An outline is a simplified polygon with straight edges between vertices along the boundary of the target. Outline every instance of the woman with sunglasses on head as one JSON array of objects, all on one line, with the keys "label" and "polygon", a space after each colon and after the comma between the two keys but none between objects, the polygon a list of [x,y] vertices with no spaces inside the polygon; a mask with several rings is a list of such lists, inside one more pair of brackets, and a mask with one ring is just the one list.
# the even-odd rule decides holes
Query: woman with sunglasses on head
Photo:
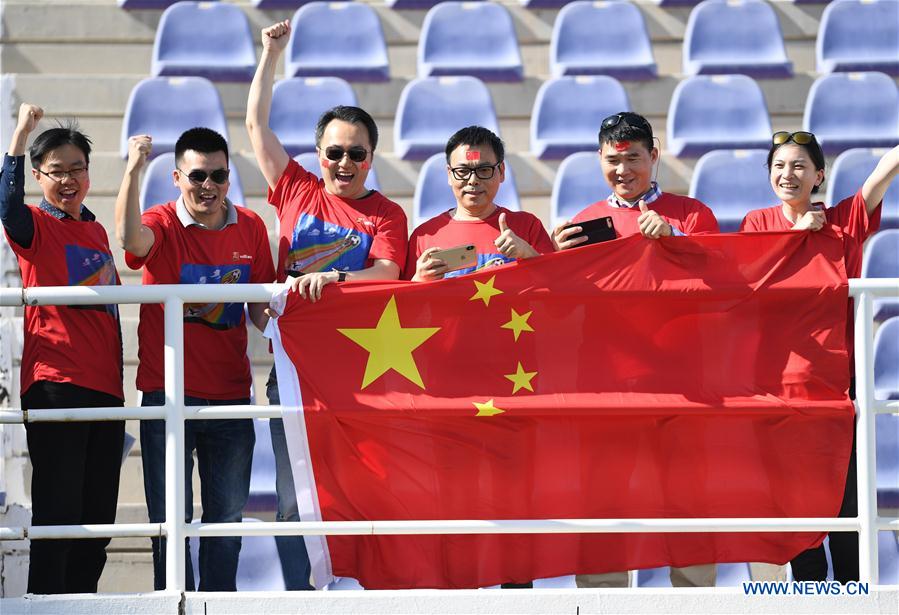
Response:
[{"label": "woman with sunglasses on head", "polygon": [[[864,241],[879,229],[883,196],[899,170],[899,147],[895,147],[883,156],[874,170],[855,194],[826,209],[823,203],[811,200],[825,180],[825,155],[812,132],[781,132],[774,133],[767,161],[771,186],[781,203],[772,207],[751,211],[745,216],[740,231],[776,231],[803,230],[815,232],[827,226],[838,227],[842,236],[847,277],[856,279],[861,273]],[[829,540],[835,580],[844,583],[859,579],[858,538],[857,532],[833,532]],[[805,551],[791,561],[794,580],[825,580],[828,571],[823,544],[816,548]],[[853,437],[852,452],[839,517],[855,517],[857,513],[857,498],[855,444]],[[851,360],[853,345],[853,315],[850,301],[846,340]],[[854,398],[854,377],[850,385],[850,397]]]},{"label": "woman with sunglasses on head", "polygon": [[[9,244],[17,256],[24,287],[119,285],[119,279],[105,230],[83,203],[91,185],[88,170],[91,141],[73,126],[52,127],[36,137],[29,151],[33,176],[42,192],[40,205],[25,205],[25,144],[44,114],[42,108],[26,103],[20,106],[18,121],[0,176],[0,216]],[[49,408],[114,407],[123,406],[121,338],[117,305],[57,306],[25,306],[25,332],[21,371],[21,406],[25,411]],[[32,525],[112,524],[115,520],[124,432],[124,420],[86,422],[27,422],[25,426],[32,469]],[[106,561],[107,538],[31,541],[28,593],[94,593]]]}]

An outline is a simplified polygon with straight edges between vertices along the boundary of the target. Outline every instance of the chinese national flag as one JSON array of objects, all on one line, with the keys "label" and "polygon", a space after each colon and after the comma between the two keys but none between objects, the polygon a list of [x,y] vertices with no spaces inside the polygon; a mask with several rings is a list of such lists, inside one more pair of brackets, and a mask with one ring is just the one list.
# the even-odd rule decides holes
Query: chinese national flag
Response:
[{"label": "chinese national flag", "polygon": [[[840,506],[852,439],[853,408],[847,396],[850,372],[845,341],[848,292],[840,239],[821,233],[767,233],[648,239],[638,236],[546,256],[435,283],[390,282],[331,285],[314,305],[290,294],[275,330],[279,385],[303,520],[375,520],[739,517],[833,517]],[[316,585],[324,585],[334,576],[357,578],[366,588],[467,588],[579,573],[597,573],[671,565],[756,561],[783,563],[824,539],[821,533],[726,533],[425,535],[306,537]]]}]

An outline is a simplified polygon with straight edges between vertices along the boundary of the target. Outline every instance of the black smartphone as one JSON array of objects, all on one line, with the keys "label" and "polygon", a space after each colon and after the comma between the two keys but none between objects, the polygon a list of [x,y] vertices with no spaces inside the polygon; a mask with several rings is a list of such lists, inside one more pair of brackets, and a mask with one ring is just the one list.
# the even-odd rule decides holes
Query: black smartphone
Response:
[{"label": "black smartphone", "polygon": [[571,224],[565,227],[578,226],[582,228],[581,232],[571,236],[571,239],[586,236],[588,240],[578,245],[588,245],[612,240],[616,239],[616,233],[614,227],[612,218],[609,216]]}]

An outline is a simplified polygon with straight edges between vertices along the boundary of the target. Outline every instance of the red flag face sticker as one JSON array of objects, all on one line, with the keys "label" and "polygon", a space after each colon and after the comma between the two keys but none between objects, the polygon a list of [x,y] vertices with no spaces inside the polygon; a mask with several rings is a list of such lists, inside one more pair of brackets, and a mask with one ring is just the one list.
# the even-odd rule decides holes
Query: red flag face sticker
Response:
[{"label": "red flag face sticker", "polygon": [[620,141],[614,143],[614,147],[616,151],[621,152],[626,151],[630,147],[631,143],[628,141]]},{"label": "red flag face sticker", "polygon": [[480,152],[478,151],[469,150],[465,152],[465,157],[466,161],[474,161],[476,162],[480,160]]}]

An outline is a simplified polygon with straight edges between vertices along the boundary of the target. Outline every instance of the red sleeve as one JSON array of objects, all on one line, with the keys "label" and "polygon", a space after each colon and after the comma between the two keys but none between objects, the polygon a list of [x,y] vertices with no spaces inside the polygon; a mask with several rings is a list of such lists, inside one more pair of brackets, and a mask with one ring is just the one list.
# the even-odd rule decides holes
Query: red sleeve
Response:
[{"label": "red sleeve", "polygon": [[251,273],[251,283],[267,283],[275,281],[275,273],[271,251],[268,239],[267,230],[263,221],[257,214],[252,217],[256,245],[254,259],[254,266]]},{"label": "red sleeve", "polygon": [[283,206],[295,199],[303,192],[317,187],[319,178],[303,168],[294,159],[290,159],[287,166],[278,181],[274,189],[269,187],[267,193],[268,202],[280,213]]},{"label": "red sleeve", "polygon": [[879,229],[882,209],[882,201],[870,217],[867,212],[867,205],[860,190],[851,197],[847,197],[828,211],[830,221],[840,227],[843,231],[844,235],[850,237],[856,243],[860,245],[872,234]]},{"label": "red sleeve", "polygon": [[129,268],[135,270],[139,269],[154,259],[159,252],[165,239],[165,233],[167,226],[172,223],[166,217],[162,209],[169,204],[164,205],[157,205],[152,207],[142,214],[141,219],[141,223],[152,231],[154,235],[154,242],[148,254],[143,257],[139,257],[125,250],[125,261]]},{"label": "red sleeve", "polygon": [[693,213],[686,218],[685,225],[688,228],[679,229],[687,235],[694,235],[720,232],[718,222],[712,211],[709,207],[697,200],[691,199],[693,206]]},{"label": "red sleeve", "polygon": [[408,241],[407,219],[404,212],[400,206],[387,200],[384,214],[379,218],[369,253],[369,259],[373,260],[380,259],[386,259],[396,263],[401,271],[406,264]]},{"label": "red sleeve", "polygon": [[741,223],[739,228],[739,232],[758,232],[761,230],[758,226],[756,222],[756,211],[751,211],[744,217]]}]

